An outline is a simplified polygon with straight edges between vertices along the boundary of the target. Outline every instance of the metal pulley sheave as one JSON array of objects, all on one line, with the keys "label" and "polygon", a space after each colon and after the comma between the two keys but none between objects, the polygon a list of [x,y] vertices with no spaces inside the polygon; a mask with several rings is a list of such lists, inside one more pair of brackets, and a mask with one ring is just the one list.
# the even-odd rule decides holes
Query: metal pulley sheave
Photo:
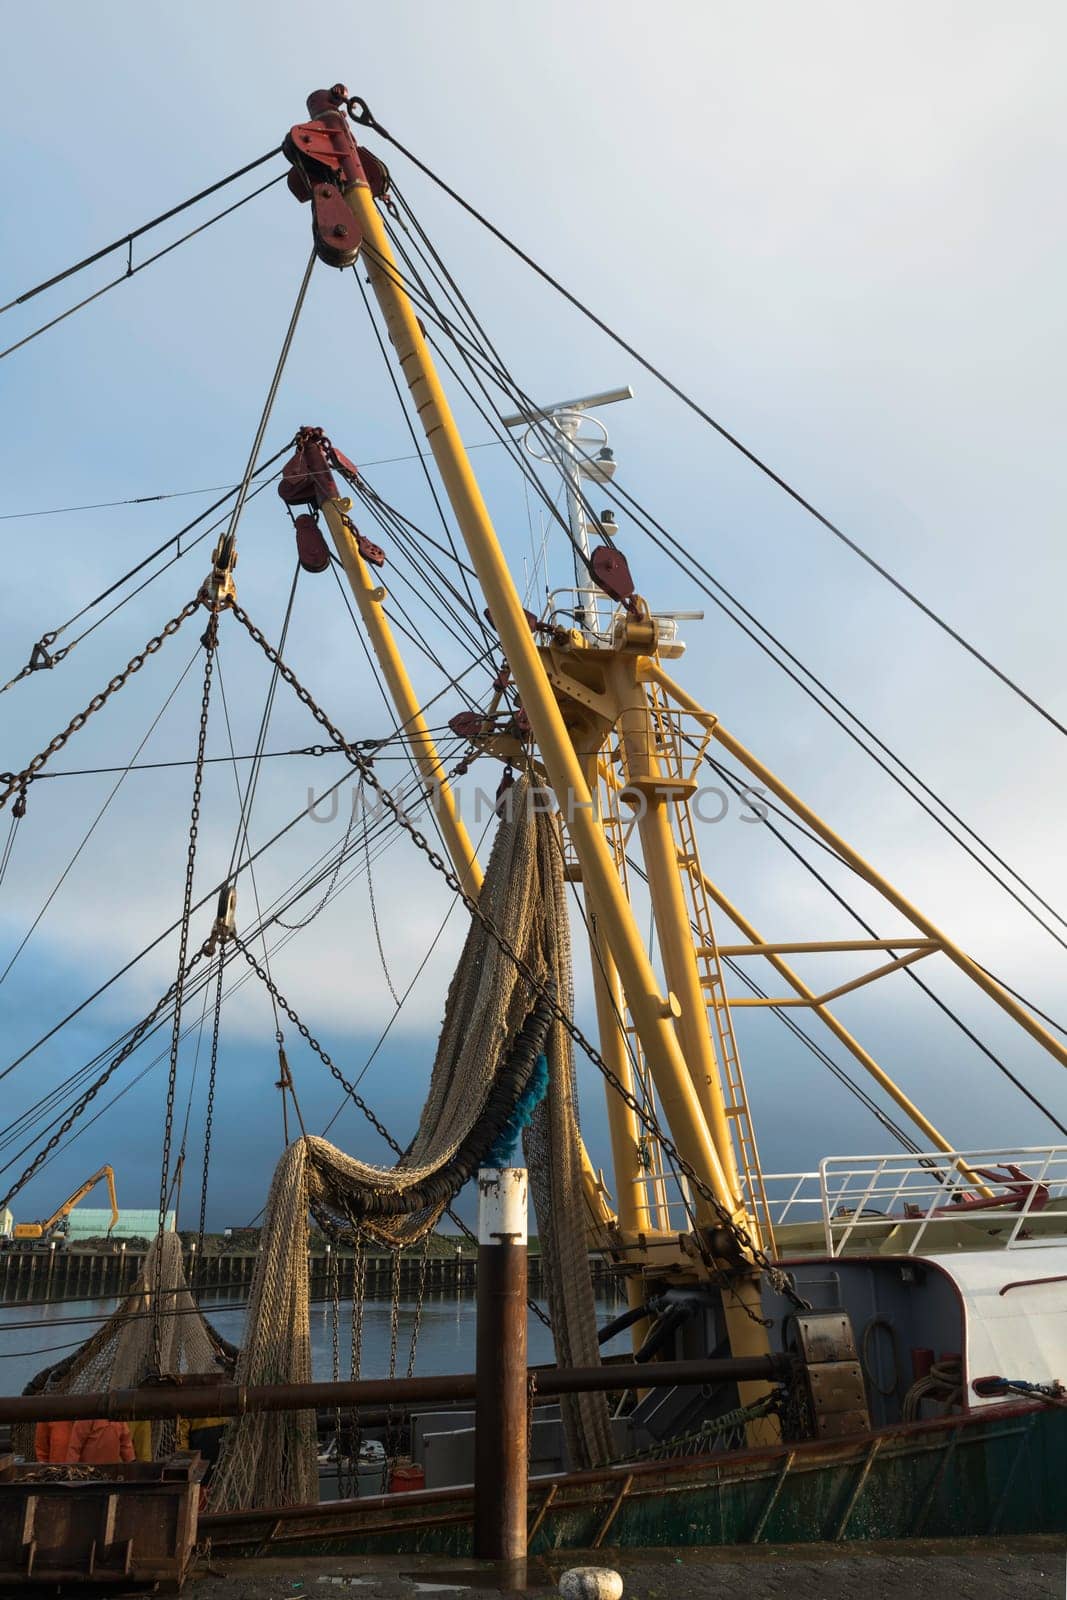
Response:
[{"label": "metal pulley sheave", "polygon": [[293,166],[287,178],[288,189],[299,202],[312,204],[313,233],[316,255],[329,265],[342,269],[355,263],[362,244],[362,229],[344,197],[343,188],[365,182],[377,200],[388,191],[389,175],[384,163],[364,148],[357,145],[342,109],[348,100],[347,89],[338,83],[329,90],[320,90],[308,97],[307,106],[314,120],[293,126],[283,141],[282,152]]}]

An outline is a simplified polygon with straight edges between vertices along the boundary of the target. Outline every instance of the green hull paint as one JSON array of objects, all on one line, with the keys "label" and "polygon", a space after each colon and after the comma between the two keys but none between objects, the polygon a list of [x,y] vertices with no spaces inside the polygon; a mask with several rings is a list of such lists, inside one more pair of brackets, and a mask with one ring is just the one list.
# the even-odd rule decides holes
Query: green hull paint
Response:
[{"label": "green hull paint", "polygon": [[[999,1408],[940,1423],[888,1429],[871,1437],[648,1465],[532,1482],[529,1496],[530,1554],[607,1545],[638,1548],[898,1539],[1067,1532],[1067,1408]],[[471,1493],[465,1490],[430,1492],[277,1511],[210,1515],[202,1519],[201,1531],[217,1550],[238,1555],[263,1554],[471,1554]]]}]

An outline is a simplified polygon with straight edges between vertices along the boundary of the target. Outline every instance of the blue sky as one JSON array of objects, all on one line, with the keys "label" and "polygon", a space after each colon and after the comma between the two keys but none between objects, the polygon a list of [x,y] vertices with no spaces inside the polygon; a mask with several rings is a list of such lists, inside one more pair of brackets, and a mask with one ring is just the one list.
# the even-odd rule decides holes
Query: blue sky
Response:
[{"label": "blue sky", "polygon": [[[310,25],[276,3],[158,12],[114,3],[100,19],[49,3],[8,21],[13,76],[3,102],[7,235],[1,301],[278,143],[313,88],[343,79],[411,146],[1063,718],[1063,274],[1061,12],[1052,6],[903,5],[882,16],[848,5],[570,5],[550,0],[538,7],[400,4],[375,12],[325,4]],[[1067,772],[1063,741],[395,158],[395,174],[526,390],[550,398],[633,382],[636,400],[605,414],[626,485],[1053,903],[1067,902],[1059,797]],[[280,186],[1,364],[4,514],[232,483],[242,469],[308,249],[308,216]],[[710,606],[678,671],[685,684],[981,960],[1058,1016],[1063,954]],[[170,923],[180,907],[188,771],[130,776],[0,992],[8,1060]],[[207,503],[195,498],[6,522],[1,677],[20,666],[34,640]],[[320,423],[358,463],[405,455],[410,445],[350,275],[317,269],[267,439],[272,450],[302,422]],[[1048,1128],[901,978],[841,1005],[841,1015],[959,1143],[1040,1142]],[[361,878],[276,957],[275,978],[348,1073],[358,1071],[391,1011]],[[209,1217],[244,1221],[260,1207],[281,1140],[270,1007],[246,985],[226,1008]],[[882,1148],[886,1137],[767,1016],[745,1015],[740,1040],[768,1167],[795,1168],[833,1151]],[[0,766],[18,768],[191,595],[204,573],[202,546],[96,631],[63,666],[0,697]],[[703,838],[708,867],[769,935],[843,937],[849,926],[763,833],[729,818]],[[0,954],[15,947],[115,780],[100,775],[37,784],[0,895]],[[155,1198],[165,1068],[156,1067],[30,1186],[15,1209],[36,1216],[103,1159],[113,1160],[128,1204]],[[299,589],[289,653],[294,666],[353,737],[388,725],[333,582],[308,577]],[[411,1131],[462,926],[455,915],[361,1088],[402,1140]],[[174,973],[169,942],[0,1086],[6,1123],[145,1012]],[[400,840],[374,872],[389,974],[406,985],[449,908],[448,897]],[[126,762],[191,656],[195,639],[180,635],[61,756],[66,768]],[[269,492],[249,506],[241,527],[240,598],[269,634],[278,630],[293,566],[288,520]],[[1010,1066],[1063,1108],[1062,1074],[948,970],[925,971]],[[516,571],[540,532],[514,473],[494,447],[473,456]],[[271,764],[256,802],[256,845],[341,767],[292,759]],[[266,688],[264,665],[233,635],[221,653],[235,743],[251,750]],[[237,816],[231,772],[217,764],[205,788],[203,886],[224,870]],[[641,590],[665,608],[703,603],[651,547],[623,526],[623,540]],[[157,761],[191,753],[198,697],[194,665],[144,753]],[[264,904],[341,830],[308,823],[261,868]],[[113,274],[107,263],[2,319],[12,340]],[[416,462],[367,467],[379,490],[433,527]],[[311,1056],[290,1052],[308,1123],[319,1127],[337,1104],[337,1090]],[[301,708],[280,702],[270,729],[274,749],[316,741]],[[599,1087],[582,1068],[586,1133],[596,1159],[606,1161]],[[190,1169],[198,1164],[205,1073],[201,1058],[190,1116]],[[362,1155],[380,1154],[349,1111],[333,1131]],[[468,440],[482,443],[486,425],[456,404]],[[413,658],[419,693],[436,694],[439,678]],[[193,1053],[182,1056],[179,1117],[189,1096]]]}]

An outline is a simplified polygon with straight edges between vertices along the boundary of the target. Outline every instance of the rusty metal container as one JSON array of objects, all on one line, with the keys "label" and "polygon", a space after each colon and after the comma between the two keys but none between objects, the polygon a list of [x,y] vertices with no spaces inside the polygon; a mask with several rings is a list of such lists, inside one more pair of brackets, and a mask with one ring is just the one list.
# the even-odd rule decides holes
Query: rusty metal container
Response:
[{"label": "rusty metal container", "polygon": [[114,1592],[112,1585],[160,1584],[172,1592],[182,1587],[196,1543],[199,1485],[205,1467],[198,1453],[182,1453],[157,1462],[63,1467],[31,1462],[16,1463],[14,1456],[0,1456],[0,1589],[71,1582],[99,1585],[104,1593]]}]

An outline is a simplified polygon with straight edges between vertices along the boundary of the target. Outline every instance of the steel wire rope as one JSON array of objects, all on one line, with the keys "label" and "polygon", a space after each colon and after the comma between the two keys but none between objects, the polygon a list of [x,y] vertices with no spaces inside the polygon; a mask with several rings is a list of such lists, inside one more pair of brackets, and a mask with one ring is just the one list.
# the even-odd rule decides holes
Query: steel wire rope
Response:
[{"label": "steel wire rope", "polygon": [[[1067,1128],[1051,1111],[972,1030],[963,1020],[909,965],[902,970],[997,1068],[1057,1129],[1067,1137]],[[803,853],[766,819],[763,824],[786,850],[797,859],[831,896],[870,937],[878,938],[876,931]],[[735,781],[730,772],[705,754],[705,759],[727,783],[733,785]]]},{"label": "steel wire rope", "polygon": [[477,617],[485,642],[490,641],[484,620],[479,614],[465,565],[460,558],[451,527],[426,460],[419,448],[417,436],[408,406],[388,354],[382,334],[372,313],[370,303],[356,264],[353,264],[353,270],[382,361],[386,369],[407,430],[420,463],[427,488],[432,499],[451,554],[460,569],[471,612]]},{"label": "steel wire rope", "polygon": [[[432,558],[414,549],[415,537],[423,532],[378,497],[367,498],[361,484],[352,484],[353,489],[360,496],[369,513],[386,538],[394,541],[389,551],[394,561],[393,569],[415,597],[429,605],[421,589],[394,565],[397,552],[406,559],[423,585],[438,601],[443,610],[434,614],[434,619],[472,655],[476,654],[475,645],[448,620],[448,613],[452,608],[448,596],[477,622],[478,616]],[[497,649],[496,642],[482,629],[488,648]]]},{"label": "steel wire rope", "polygon": [[11,857],[17,830],[22,819],[21,810],[13,810],[7,836],[0,859],[0,886],[4,881]]},{"label": "steel wire rope", "polygon": [[[50,1100],[54,1103],[55,1096],[68,1092],[71,1087],[80,1079],[84,1081],[86,1077],[90,1075],[95,1066],[117,1047],[116,1044],[112,1044],[102,1051],[75,1075],[68,1079],[65,1084],[61,1085],[55,1090],[51,1091],[46,1101]],[[290,891],[284,891],[282,896],[277,899],[271,909],[274,913],[274,915],[265,920],[265,926],[270,926],[272,922],[280,921],[280,915],[276,908],[281,904],[284,898],[284,894],[288,893],[290,897],[286,904],[293,904],[298,899],[315,887],[316,881],[321,881],[322,877],[330,870],[328,866],[322,869],[317,880],[313,878],[301,888],[292,885]],[[425,803],[426,797],[424,792],[420,787],[416,786],[403,800],[403,804],[406,811],[410,814],[414,810],[418,810],[421,804]],[[382,849],[387,848],[392,839],[396,835],[389,832],[388,827],[389,818],[382,818],[379,824],[379,833],[389,833],[389,835],[384,844],[376,851],[376,855],[381,853]],[[43,1102],[38,1102],[37,1107],[31,1108],[29,1113],[24,1114],[22,1118],[16,1119],[16,1122],[26,1123],[27,1117],[31,1117],[36,1112],[40,1112]],[[342,889],[356,877],[360,875],[362,868],[358,868],[348,876],[340,886]],[[30,1146],[27,1146],[6,1164],[8,1166],[12,1165],[17,1158]],[[151,1033],[157,1031],[157,1028],[163,1024],[161,1020],[151,1029]],[[62,1112],[51,1123],[45,1126],[53,1126],[55,1122],[61,1120]],[[121,1044],[123,1040],[128,1036],[126,1034],[121,1035],[117,1044]],[[340,783],[345,781],[344,776],[334,787],[336,788]],[[206,983],[209,975],[205,975],[202,982]],[[328,850],[321,859],[323,859],[331,853]],[[1,1143],[9,1143],[11,1138],[7,1138]],[[16,1125],[12,1124],[6,1132],[8,1132]],[[288,939],[278,942],[279,945],[284,942],[288,942]],[[136,1032],[136,1029],[128,1030],[129,1033]],[[0,1171],[7,1169],[4,1167],[0,1167]],[[300,876],[308,876],[306,872]],[[163,1059],[160,1056],[156,1061]],[[254,932],[251,937],[256,937]],[[206,896],[205,899],[210,898],[210,896]],[[149,1034],[144,1037],[152,1036]],[[296,883],[299,884],[299,878]],[[286,926],[283,922],[281,925]],[[365,826],[369,827],[369,823]],[[298,929],[292,931],[299,931]]]},{"label": "steel wire rope", "polygon": [[[113,1044],[100,1052],[95,1060],[82,1069],[77,1076],[83,1083],[91,1075],[96,1066],[114,1052],[116,1057],[89,1099],[94,1096],[98,1089],[113,1073],[116,1068],[127,1060],[136,1048],[161,1029],[173,1018],[173,1010],[168,1011],[167,1006],[168,997],[172,995],[176,985],[172,985],[170,990],[156,1006],[148,1019],[136,1025],[119,1038],[122,1042],[119,1051]],[[170,1053],[169,1049],[165,1049],[103,1107],[69,1139],[63,1149],[67,1148],[112,1105],[146,1076],[149,1071],[167,1059]],[[65,1110],[61,1110],[52,1120],[39,1129],[38,1133],[0,1168],[0,1172],[9,1170],[50,1128],[65,1120]],[[60,1154],[58,1147],[35,1167],[34,1176]],[[389,837],[383,849],[398,835],[388,827],[390,819],[383,819],[380,825],[383,833],[388,833]],[[338,893],[362,873],[362,867],[357,867],[339,887]],[[271,950],[272,954],[292,937],[300,929],[294,929],[276,943]],[[253,973],[244,974],[232,984],[228,994],[245,982]],[[186,1024],[181,1034],[183,1040],[195,1029],[196,1023]],[[415,797],[415,804],[408,806],[408,815],[417,814],[419,797]],[[210,968],[199,980],[201,988],[210,981]],[[190,964],[189,970],[200,960],[199,952]],[[232,959],[233,951],[224,956],[225,963]],[[256,937],[259,930],[253,930],[250,937]],[[189,991],[191,998],[198,990]]]},{"label": "steel wire rope", "polygon": [[149,741],[198,657],[201,649],[199,643],[185,667],[124,768],[119,769],[120,775],[48,895],[40,909],[0,974],[0,987],[4,983],[95,831],[125,781],[137,756]]},{"label": "steel wire rope", "polygon": [[[1061,734],[1067,735],[1067,727],[923,600],[896,577],[755,452],[745,444],[583,302],[408,149],[372,118],[366,125],[371,127],[409,159],[420,171],[639,364],[764,475],[888,583]],[[393,183],[393,194],[400,194]]]},{"label": "steel wire rope", "polygon": [[[822,680],[808,668],[723,585],[694,557],[627,491],[614,482],[601,485],[605,495],[625,510],[629,509],[623,503],[623,497],[629,502],[630,514],[637,513],[638,526],[645,524],[642,529],[669,558],[737,625],[813,699],[858,745],[944,829],[991,876],[1031,915],[1036,922],[1066,949],[1067,944],[1007,885],[958,836],[917,797],[910,791],[897,774],[893,773],[866,748],[853,730],[847,727],[822,704],[807,685],[800,682],[773,654],[762,641],[756,638],[703,583],[682,565],[677,555],[663,545],[652,530],[656,529],[719,590],[790,660],[877,745],[911,778],[998,863],[1027,890],[1029,894],[1063,925],[1067,927],[1067,920],[1058,912],[1013,868],[928,785],[860,718],[845,705]],[[467,308],[470,318],[479,329],[487,351],[479,352],[476,359],[488,362],[487,375],[505,391],[513,402],[518,401],[524,409],[536,412],[535,403],[522,391],[508,371],[501,358],[436,251],[427,238],[427,245],[440,265],[447,281],[445,289],[455,295]],[[437,325],[446,332],[470,369],[471,351],[465,349],[458,336],[456,328],[440,310],[423,281],[418,279],[424,297],[429,296],[429,303],[421,308],[436,316]],[[533,416],[530,423],[551,452],[551,441],[545,430],[545,422]],[[586,514],[596,523],[599,519],[588,498],[579,486],[578,497]],[[472,374],[486,399],[499,418],[499,408],[495,407],[484,386],[472,370]],[[569,525],[556,513],[556,520],[574,546],[574,540]],[[432,340],[430,341],[460,384],[465,387],[454,368]],[[400,274],[392,273],[396,281],[411,295],[412,282],[405,282]],[[391,231],[390,233],[405,261],[410,263],[410,256]],[[587,461],[594,460],[579,445],[576,452]],[[525,473],[526,464],[518,459],[513,449],[512,455]],[[479,407],[483,419],[492,426],[492,419]],[[507,445],[508,441],[498,431],[498,441]],[[430,267],[437,281],[441,281],[435,269]],[[474,397],[466,390],[472,401]]]},{"label": "steel wire rope", "polygon": [[[494,642],[479,614],[472,609],[435,560],[417,548],[416,539],[425,535],[411,523],[404,525],[408,519],[399,519],[391,507],[376,497],[372,500],[364,497],[364,503],[372,516],[387,537],[392,536],[394,550],[399,550],[446,611],[451,610],[451,601],[474,621],[483,623],[481,629],[483,644],[493,647]],[[465,647],[474,652],[474,646],[457,633],[443,618],[439,617],[450,632],[464,643]],[[430,572],[434,578],[426,577]]]},{"label": "steel wire rope", "polygon": [[[236,492],[237,485],[216,485],[198,488],[127,497],[113,500],[68,506],[30,509],[16,512],[0,513],[0,522],[7,520],[19,520],[152,503],[226,490],[231,493]],[[361,468],[403,463],[421,458],[429,461],[433,456],[428,452],[417,452],[413,454],[373,459],[362,464]],[[466,445],[467,450],[477,450],[496,446],[496,439]]]},{"label": "steel wire rope", "polygon": [[[1067,919],[1060,913],[899,756],[764,624],[628,491],[615,481],[600,485],[605,496],[633,517],[639,528],[727,616],[906,793],[1065,950],[1067,942],[1054,930],[899,777],[865,745],[859,735],[820,701],[809,685],[801,681],[707,586],[709,582],[790,661],[957,824],[1065,928]],[[536,411],[536,405],[514,381],[484,329],[480,330],[489,352],[481,352],[473,359],[489,365],[482,370],[521,408]],[[449,336],[500,424],[497,441],[509,447],[498,409],[471,365],[472,352],[464,348],[453,325],[431,298],[419,308],[437,316],[438,326]],[[428,340],[490,427],[494,421],[481,407],[433,338]],[[601,521],[580,485],[576,492],[583,511],[595,525]],[[531,425],[549,449],[552,443],[543,422],[532,416]],[[577,551],[571,529],[557,511],[549,507],[559,525]],[[595,460],[578,444],[575,451],[586,463]],[[514,449],[508,449],[527,478],[526,466]],[[398,276],[397,281],[410,296],[413,284]],[[462,299],[462,293],[443,267],[452,291]],[[689,561],[707,583],[682,564]],[[423,299],[429,294],[423,285]]]},{"label": "steel wire rope", "polygon": [[[23,1063],[155,948],[177,928],[179,922],[175,921],[113,974],[19,1055],[0,1071],[0,1081]],[[252,859],[257,859],[300,823],[308,813],[305,806],[299,811],[253,854]],[[433,700],[439,699],[455,687],[458,682],[474,669],[474,663],[448,682]],[[194,906],[194,911],[199,910],[226,885],[225,879],[214,885]],[[347,781],[350,775],[350,768],[318,798],[320,802]],[[240,864],[235,875],[239,877],[246,867]],[[373,740],[371,744],[376,746],[389,741]]]},{"label": "steel wire rope", "polygon": [[[230,747],[234,780],[240,812],[227,876],[231,878],[239,850],[251,857],[249,830],[251,804],[260,767],[254,760],[243,796],[236,760],[233,756],[233,737],[224,685],[220,652],[217,659],[218,678],[227,739]],[[272,678],[260,730],[259,743],[265,736],[277,680],[276,673]],[[249,875],[257,917],[262,930],[263,917],[254,867],[249,859]],[[295,575],[283,626],[283,637],[288,628],[296,585]],[[276,1007],[273,1008],[276,1036],[281,1045],[281,1029]],[[266,936],[264,931],[262,937],[265,967],[270,970]]]},{"label": "steel wire rope", "polygon": [[127,270],[13,343],[0,352],[0,361],[15,353],[48,331],[159,260],[285,179],[286,174],[282,173],[252,191],[231,205],[134,266],[128,266]]},{"label": "steel wire rope", "polygon": [[[906,791],[932,818],[935,821],[948,833],[950,837],[953,837],[960,846],[986,871],[1011,898],[1015,900],[1028,915],[1054,939],[1059,943],[1067,948],[1067,942],[1064,941],[1033,909],[1027,905],[1013,889],[1001,879],[997,873],[985,862],[962,840],[958,838],[941,818],[940,818],[918,797],[912,794],[907,788],[898,775],[890,771],[890,769],[871,752],[866,751],[876,763]],[[979,1047],[1002,1071],[1007,1071],[1007,1069],[997,1056],[974,1035],[950,1007],[938,997],[928,985],[918,978],[918,975],[913,973],[908,969],[909,975],[929,997],[957,1023]],[[693,574],[687,572],[687,576],[697,583],[700,588],[712,598],[713,602],[718,605],[720,609],[740,626],[767,654],[771,655],[771,660],[775,659],[773,655],[761,641],[757,639],[751,633],[749,629],[745,627],[743,623],[738,622],[737,618],[732,616],[732,613],[718,600],[716,596],[707,589],[706,585],[702,584],[698,578],[694,578]],[[1013,869],[1004,864],[1008,871],[1027,888],[1028,892],[1032,894],[1039,902],[1047,907],[1059,920],[1063,921],[1059,913],[1054,910],[1054,908],[1049,907],[1047,902]],[[439,355],[456,379],[465,390],[473,402],[477,407],[477,403],[470,391],[459,376],[452,364],[444,354],[438,348],[435,343],[434,348],[438,350]],[[1003,858],[998,856],[996,852],[983,840],[959,818],[962,826],[976,838],[978,838],[984,849],[986,849],[996,860],[1003,861]],[[831,712],[825,706],[821,707],[831,716],[834,721],[838,723],[849,736],[863,748],[865,748],[852,730],[848,728]],[[932,794],[933,792],[927,785],[923,784],[921,779],[918,779],[917,775],[912,774],[910,768],[900,758],[895,756],[889,751],[892,758],[908,772],[915,777],[918,782]],[[811,690],[805,685],[787,668],[783,667],[789,676],[815,700],[817,704],[821,704],[815,695],[811,695]],[[820,840],[816,842],[830,854],[833,855],[836,859],[840,859],[834,851]],[[933,796],[938,802],[951,815],[955,817],[957,814],[952,811],[949,807],[935,795]],[[491,404],[489,397],[486,393],[484,386],[477,378],[477,374],[472,374],[479,387],[486,396],[487,401]],[[478,407],[484,420],[492,426],[492,420],[479,405]],[[853,716],[860,726],[865,728],[865,731],[868,731],[863,723],[844,707],[848,716]],[[687,571],[676,558],[672,557],[683,571]],[[518,396],[513,391],[512,398],[521,397],[521,391],[518,391]],[[877,743],[882,743],[872,732],[871,737],[875,739]],[[1034,1098],[1028,1090],[1022,1091],[1027,1094],[1028,1098]],[[525,474],[525,463],[519,463],[522,468]],[[827,692],[831,698],[836,699],[828,689]],[[1050,1020],[1044,1013],[1040,1013],[1046,1020]],[[570,536],[569,529],[564,525],[569,537]],[[653,542],[659,543],[652,534]],[[805,672],[809,669],[803,668],[802,664],[798,663]],[[1053,1026],[1059,1027],[1059,1024],[1052,1022]],[[786,655],[790,654],[783,645]],[[746,609],[740,606],[740,602],[738,602],[739,608],[743,610]],[[562,523],[562,519],[557,516],[557,520]],[[802,829],[800,831],[807,833],[808,830]],[[794,818],[789,820],[795,824]],[[586,501],[587,510],[590,509]],[[775,663],[781,666],[781,662]],[[1041,1103],[1035,1101],[1036,1105]],[[757,626],[761,626],[757,621]],[[502,438],[501,443],[505,442]],[[616,503],[622,503],[617,500]],[[883,745],[883,748],[889,748]],[[1047,1111],[1047,1108],[1041,1108]],[[541,498],[545,498],[543,494]],[[701,564],[695,563],[699,566]],[[718,580],[711,580],[715,582]],[[797,658],[791,657],[795,660]],[[434,343],[432,340],[429,342]]]},{"label": "steel wire rope", "polygon": [[[394,504],[386,499],[360,468],[358,479],[347,475],[342,467],[341,474],[350,487],[357,488],[377,506],[444,556],[451,558],[451,550],[427,532],[425,528],[408,517]],[[466,576],[477,580],[477,572],[461,555],[455,558],[455,562]],[[472,609],[468,599],[463,604],[477,616],[477,601]],[[495,439],[487,442],[495,446],[500,442]]]},{"label": "steel wire rope", "polygon": [[16,306],[24,303],[118,250],[131,244],[138,238],[266,163],[282,151],[279,146],[269,151],[133,230],[24,292],[0,307],[0,315]]},{"label": "steel wire rope", "polygon": [[[960,1027],[971,1040],[998,1068],[998,1070],[1002,1071],[1025,1096],[1053,1122],[1055,1126],[1063,1131],[1067,1132],[1063,1127],[1047,1108],[1010,1070],[987,1046],[983,1044],[973,1032],[943,1000],[922,980],[908,968],[907,971],[914,982],[918,984],[921,990],[947,1015]],[[955,835],[945,822],[934,813],[919,797],[912,794],[911,797],[945,830],[950,836],[955,838],[957,843],[971,855],[978,863],[999,885],[1003,889],[1014,899],[1019,903],[1022,908],[1053,938],[1067,949],[1067,944],[1034,910],[1026,904],[1010,886],[1004,883],[990,866],[979,858],[974,851]],[[771,654],[766,645],[761,641],[751,634],[750,630],[741,623],[739,623],[737,618],[733,616],[717,597],[708,590],[705,584],[700,583],[699,579],[694,578],[694,575],[685,568],[677,557],[672,556],[679,568],[689,576],[691,580],[697,582],[698,586],[713,599],[714,602],[744,630],[766,653]],[[492,420],[480,406],[456,371],[453,365],[440,349],[434,340],[430,337],[429,341],[456,379],[464,389],[468,396],[480,412],[484,420],[491,426],[493,426]],[[911,793],[898,775],[894,773],[871,751],[867,750],[867,754],[891,777],[907,792]],[[532,402],[529,401],[529,397],[524,397],[522,392],[515,385],[509,390],[501,380],[501,379],[490,373],[496,382],[500,383],[501,387],[505,387],[505,392],[508,392],[512,398],[526,399],[527,404],[532,406]],[[850,729],[837,717],[826,706],[821,707],[831,716],[834,721],[858,743],[860,744],[861,748],[865,748],[854,732]],[[782,667],[793,680],[797,682],[799,687],[803,688],[811,696],[812,691],[787,668],[780,662],[776,663]],[[491,400],[484,388],[484,386],[478,378],[476,373],[472,369],[472,376],[479,387],[486,396],[487,401],[492,404]],[[453,341],[461,358],[465,358],[466,354],[461,344],[453,338]],[[1029,885],[1025,885],[1030,893],[1043,904],[1046,904],[1037,893],[1037,892],[1031,889]],[[865,726],[851,712],[847,712],[847,708],[845,708],[848,715],[853,716],[853,719],[861,726]],[[808,668],[801,668],[812,677],[814,681],[818,682],[819,680],[815,678],[815,675],[810,673]],[[695,565],[702,571],[706,571],[699,562],[692,558]],[[897,760],[900,765],[910,772],[904,763],[894,756],[893,759]],[[991,855],[995,855],[991,848],[985,845],[984,841],[981,841],[984,848],[988,849]],[[664,548],[655,537],[655,535],[651,535],[653,542],[660,544],[660,549]],[[1059,914],[1053,910],[1052,914],[1056,916],[1059,920],[1063,921]],[[407,283],[404,287],[410,293],[411,285]],[[709,580],[717,584],[717,580],[712,579],[708,573]],[[740,602],[736,602],[741,610],[746,610],[740,604]],[[786,654],[791,654],[785,650],[785,646],[780,646]],[[1007,869],[1012,872],[1015,877],[1019,875],[1014,873],[1014,869]],[[811,698],[816,698],[816,703],[820,703],[813,694]],[[569,529],[566,529],[568,536],[570,536]],[[587,509],[592,510],[588,506],[588,502],[586,502]],[[770,635],[768,630],[762,630],[768,632],[768,636],[774,638]],[[506,442],[501,437],[501,443]],[[873,930],[868,929],[869,932],[873,934]],[[762,624],[755,624],[762,628]],[[746,611],[746,616],[751,614]],[[645,532],[651,532],[646,528]],[[573,545],[573,538],[570,539]],[[615,503],[620,503],[617,499]],[[946,810],[951,809],[946,806]],[[556,519],[562,521],[562,519],[558,518]],[[665,550],[665,553],[671,553]],[[757,620],[753,618],[754,623]],[[944,804],[939,801],[938,804]],[[667,530],[663,530],[665,534]],[[820,687],[824,687],[820,683]],[[829,690],[825,692],[831,693]],[[657,523],[656,526],[661,526]],[[797,658],[791,657],[795,660]],[[862,924],[866,927],[868,925]],[[447,330],[451,333],[450,329]]]},{"label": "steel wire rope", "polygon": [[[397,732],[400,732],[398,713],[381,681],[376,664],[352,606],[350,598],[334,563],[332,570],[341,597],[368,665],[370,673]],[[425,781],[420,777],[409,741],[404,748],[410,770],[422,789],[426,788]],[[432,824],[442,847],[447,848],[445,838],[435,807],[431,807]],[[428,647],[421,646],[434,664],[444,669],[441,663],[429,653]],[[403,630],[414,642],[418,642],[416,636]],[[463,690],[463,698],[470,702],[467,692]],[[477,657],[469,670],[480,663]]]},{"label": "steel wire rope", "polygon": [[[34,647],[29,663],[0,687],[0,693],[4,693],[35,671],[59,664],[73,648],[119,609],[198,545],[226,519],[220,518],[205,529],[182,550],[181,539],[239,490],[235,487],[151,552],[56,628],[47,630]],[[34,666],[34,658],[42,648],[48,649],[60,635],[172,546],[176,546],[176,554],[100,619],[39,666]],[[253,476],[258,476],[276,462],[290,447],[291,440],[266,461]],[[267,484],[258,487],[248,499],[254,498]]]}]

